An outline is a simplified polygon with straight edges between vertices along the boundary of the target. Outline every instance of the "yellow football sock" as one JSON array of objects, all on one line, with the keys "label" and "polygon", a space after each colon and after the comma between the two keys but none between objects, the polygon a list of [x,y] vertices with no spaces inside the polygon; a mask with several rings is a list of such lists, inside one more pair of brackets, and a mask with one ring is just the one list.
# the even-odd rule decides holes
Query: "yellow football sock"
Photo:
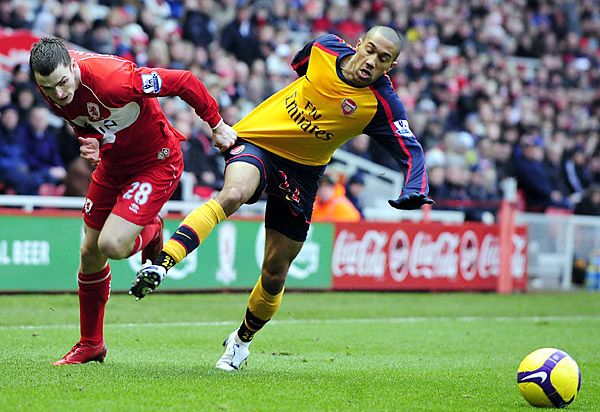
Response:
[{"label": "yellow football sock", "polygon": [[199,246],[208,236],[217,224],[227,218],[227,217],[222,207],[216,200],[212,199],[196,209],[186,216],[182,224],[164,246],[162,250],[169,255],[178,263]]},{"label": "yellow football sock", "polygon": [[[248,310],[256,317],[266,322],[272,318],[277,311],[281,304],[284,291],[284,289],[276,295],[272,295],[265,290],[262,284],[260,276],[259,279],[252,291],[249,297],[248,306]],[[251,329],[256,329],[252,327],[257,325],[246,325]]]}]

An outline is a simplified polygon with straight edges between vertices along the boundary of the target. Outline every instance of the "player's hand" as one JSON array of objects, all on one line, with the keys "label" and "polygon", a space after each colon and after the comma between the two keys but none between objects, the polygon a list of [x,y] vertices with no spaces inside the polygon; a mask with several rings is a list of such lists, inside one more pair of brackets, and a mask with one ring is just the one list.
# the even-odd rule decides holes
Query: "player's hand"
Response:
[{"label": "player's hand", "polygon": [[77,137],[80,144],[80,157],[87,161],[91,165],[95,167],[99,164],[100,158],[99,141],[95,138],[91,138]]},{"label": "player's hand", "polygon": [[221,124],[217,128],[213,130],[212,137],[213,142],[214,146],[218,148],[222,152],[232,147],[235,143],[237,139],[237,132],[231,127],[222,121]]},{"label": "player's hand", "polygon": [[427,204],[432,204],[435,202],[424,194],[416,193],[407,193],[400,196],[396,199],[388,200],[388,203],[393,207],[397,209],[410,210],[419,209],[422,205]]}]

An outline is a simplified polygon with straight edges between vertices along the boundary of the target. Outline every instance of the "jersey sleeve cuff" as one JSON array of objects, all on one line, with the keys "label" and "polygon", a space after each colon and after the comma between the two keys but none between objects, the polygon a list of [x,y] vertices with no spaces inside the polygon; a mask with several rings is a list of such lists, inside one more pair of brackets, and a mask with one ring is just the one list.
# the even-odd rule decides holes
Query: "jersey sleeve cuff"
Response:
[{"label": "jersey sleeve cuff", "polygon": [[213,131],[215,130],[224,123],[224,122],[223,118],[219,116],[219,117],[208,120],[207,121],[211,127],[211,128]]}]

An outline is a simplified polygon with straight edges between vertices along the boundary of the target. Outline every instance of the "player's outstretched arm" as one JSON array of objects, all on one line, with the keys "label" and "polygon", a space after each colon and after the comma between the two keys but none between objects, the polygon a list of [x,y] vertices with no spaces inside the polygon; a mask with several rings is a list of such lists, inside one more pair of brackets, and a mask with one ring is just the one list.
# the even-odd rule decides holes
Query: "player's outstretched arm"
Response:
[{"label": "player's outstretched arm", "polygon": [[418,209],[425,204],[429,204],[430,205],[434,203],[432,199],[421,193],[406,193],[401,195],[396,199],[387,200],[391,207],[398,209],[407,210],[411,210]]}]

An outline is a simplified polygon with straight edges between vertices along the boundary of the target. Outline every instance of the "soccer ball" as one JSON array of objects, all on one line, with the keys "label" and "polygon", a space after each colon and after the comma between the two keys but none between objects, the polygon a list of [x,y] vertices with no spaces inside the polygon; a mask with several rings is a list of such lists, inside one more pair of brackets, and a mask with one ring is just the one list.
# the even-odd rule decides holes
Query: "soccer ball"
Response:
[{"label": "soccer ball", "polygon": [[523,397],[532,405],[538,407],[548,407],[563,408],[572,402],[579,391],[581,383],[581,374],[576,361],[563,351],[552,348],[541,348],[527,355],[519,365],[517,377],[518,388]]}]

